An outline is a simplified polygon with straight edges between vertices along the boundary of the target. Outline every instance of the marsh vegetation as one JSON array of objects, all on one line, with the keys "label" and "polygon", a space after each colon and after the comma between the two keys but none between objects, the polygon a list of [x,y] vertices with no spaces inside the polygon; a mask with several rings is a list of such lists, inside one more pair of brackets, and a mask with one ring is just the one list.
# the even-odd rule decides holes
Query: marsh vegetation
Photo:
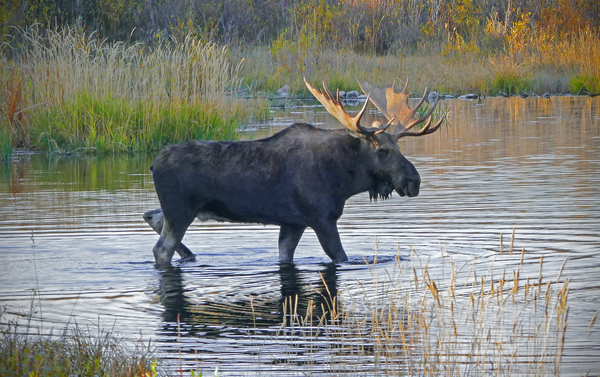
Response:
[{"label": "marsh vegetation", "polygon": [[[0,374],[67,375],[121,375],[184,374],[213,374],[216,366],[227,373],[255,375],[317,374],[378,375],[407,373],[427,375],[598,374],[599,366],[597,308],[599,151],[598,98],[532,98],[536,94],[593,96],[600,91],[599,2],[590,0],[526,1],[517,0],[303,1],[94,1],[8,1],[0,4],[0,146],[4,162],[0,165],[0,255],[0,296],[3,306]],[[521,95],[526,98],[485,98],[483,104],[454,101],[448,124],[429,140],[404,143],[401,147],[423,174],[424,189],[417,201],[370,202],[365,196],[348,203],[341,228],[352,256],[350,264],[334,267],[325,263],[314,235],[302,240],[296,265],[286,269],[275,262],[276,228],[212,223],[194,227],[189,236],[199,261],[156,272],[150,260],[155,236],[139,215],[158,206],[148,171],[153,153],[168,143],[191,139],[230,139],[270,135],[277,127],[263,127],[258,134],[238,133],[240,127],[272,116],[339,128],[316,112],[288,108],[275,115],[267,107],[277,89],[289,84],[292,95],[305,96],[303,76],[315,83],[326,82],[330,89],[358,90],[357,77],[381,84],[411,78],[410,90],[420,93],[425,86],[444,94]],[[21,154],[11,162],[10,153],[20,148],[47,151],[49,156]],[[506,235],[516,228],[515,248]],[[505,232],[504,246],[498,239],[498,232]],[[38,293],[31,307],[32,287]],[[146,347],[152,338],[158,348]]]},{"label": "marsh vegetation", "polygon": [[61,153],[78,151],[117,152],[157,150],[168,143],[191,139],[231,139],[242,119],[246,119],[248,104],[244,107],[233,98],[227,98],[229,92],[236,92],[242,80],[239,76],[240,64],[234,65],[229,62],[227,48],[191,37],[180,41],[164,40],[154,45],[151,51],[146,51],[142,45],[103,41],[74,28],[46,31],[43,37],[39,28],[32,28],[21,32],[23,48],[13,51],[7,47],[4,52],[14,54],[10,60],[3,60],[2,76],[6,97],[2,132],[3,144],[14,147],[27,147]]},{"label": "marsh vegetation", "polygon": [[167,143],[195,138],[234,139],[238,126],[269,117],[266,101],[240,103],[239,97],[265,97],[287,84],[293,94],[306,94],[302,77],[343,90],[358,89],[356,77],[387,85],[396,78],[412,78],[411,90],[420,91],[425,87],[445,94],[510,95],[557,94],[594,95],[600,91],[600,39],[598,2],[589,0],[539,1],[438,0],[390,1],[374,0],[348,1],[306,0],[294,3],[285,0],[202,2],[113,1],[85,4],[73,1],[55,2],[43,0],[25,3],[7,2],[1,6],[0,89],[1,106],[0,141],[5,156],[14,148],[33,148],[59,153],[78,151],[114,152],[158,150]]},{"label": "marsh vegetation", "polygon": [[103,376],[120,377],[142,377],[151,374],[156,368],[156,362],[153,356],[153,346],[143,341],[131,342],[108,330],[87,326],[80,326],[75,323],[68,325],[59,333],[52,335],[46,335],[27,325],[9,321],[5,321],[4,313],[0,313],[0,375],[5,376],[54,377],[64,377],[76,375],[83,377]]},{"label": "marsh vegetation", "polygon": [[[369,281],[353,281],[338,289],[320,272],[320,290],[307,301],[294,294],[283,299],[280,326],[265,327],[260,307],[251,300],[243,310],[252,324],[246,330],[246,342],[253,342],[259,351],[255,358],[270,360],[271,367],[260,366],[248,375],[328,374],[333,375],[393,375],[402,374],[431,376],[519,375],[544,376],[561,374],[568,314],[569,279],[562,278],[566,258],[556,277],[543,276],[544,256],[514,251],[511,242],[510,249],[484,261],[461,262],[447,255],[442,258],[443,267],[429,271],[428,263],[413,250],[409,261],[397,254],[394,262],[383,256],[384,269],[377,265],[377,259],[364,261],[371,274]],[[37,334],[29,327],[3,321],[0,343],[0,371],[3,375],[58,376],[116,376],[199,375],[207,371],[207,364],[198,360],[198,349],[181,341],[191,330],[177,317],[177,342],[173,345],[175,359],[156,359],[156,347],[142,339],[131,342],[112,332],[71,324],[57,336]],[[530,276],[520,267],[531,258],[539,259],[539,275]],[[597,312],[589,322],[588,337],[595,324]],[[233,361],[223,364],[222,370],[235,365]]]}]

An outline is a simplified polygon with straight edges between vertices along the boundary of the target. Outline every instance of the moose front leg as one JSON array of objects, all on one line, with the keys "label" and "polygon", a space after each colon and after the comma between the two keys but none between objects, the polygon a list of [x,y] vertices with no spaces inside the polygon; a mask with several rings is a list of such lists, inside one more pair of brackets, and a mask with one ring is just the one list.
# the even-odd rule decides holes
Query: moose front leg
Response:
[{"label": "moose front leg", "polygon": [[348,258],[342,246],[336,222],[335,220],[324,220],[312,227],[316,234],[322,247],[327,255],[336,263],[347,261]]},{"label": "moose front leg", "polygon": [[[154,230],[160,235],[162,231],[164,223],[164,217],[161,208],[157,209],[146,212],[143,216],[144,219],[151,227]],[[188,247],[181,243],[174,249],[180,256],[181,260],[191,261],[195,261],[195,256]]]},{"label": "moose front leg", "polygon": [[291,263],[293,260],[295,250],[302,235],[306,227],[302,226],[292,225],[283,225],[280,227],[279,240],[279,261],[283,263]]}]

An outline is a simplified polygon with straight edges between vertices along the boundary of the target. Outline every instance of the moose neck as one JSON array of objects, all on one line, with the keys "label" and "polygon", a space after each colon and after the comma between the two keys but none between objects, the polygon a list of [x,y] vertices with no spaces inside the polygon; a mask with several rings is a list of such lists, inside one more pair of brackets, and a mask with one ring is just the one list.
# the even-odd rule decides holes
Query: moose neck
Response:
[{"label": "moose neck", "polygon": [[371,140],[367,138],[353,136],[350,132],[341,131],[345,142],[340,143],[349,155],[343,162],[345,170],[349,175],[349,184],[348,188],[347,199],[357,194],[372,190],[377,183],[374,173],[374,160],[373,145]]}]

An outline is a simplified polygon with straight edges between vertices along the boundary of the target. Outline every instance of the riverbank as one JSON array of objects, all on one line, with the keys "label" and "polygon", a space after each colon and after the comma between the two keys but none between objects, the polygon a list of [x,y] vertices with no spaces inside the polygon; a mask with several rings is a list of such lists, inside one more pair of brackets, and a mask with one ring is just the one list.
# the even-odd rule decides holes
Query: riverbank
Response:
[{"label": "riverbank", "polygon": [[221,45],[190,34],[181,38],[160,38],[150,46],[131,42],[109,42],[75,27],[48,29],[33,27],[21,31],[3,44],[0,64],[3,68],[0,74],[1,101],[0,138],[1,159],[6,160],[14,149],[23,148],[63,154],[77,152],[90,153],[113,153],[157,151],[167,144],[192,139],[236,139],[239,126],[270,118],[267,98],[282,98],[279,90],[285,87],[284,98],[309,96],[303,81],[304,76],[314,83],[325,82],[331,90],[358,90],[357,77],[380,85],[401,84],[410,78],[410,89],[418,95],[425,87],[442,94],[457,96],[468,94],[479,96],[545,96],[567,94],[596,96],[600,90],[600,39],[595,31],[587,30],[555,43],[507,51],[490,50],[486,52],[461,43],[440,52],[431,45],[407,55],[399,52],[382,55],[359,53],[344,47],[336,48],[289,39],[278,39],[269,46],[251,46],[245,49],[237,44]]},{"label": "riverbank", "polygon": [[56,153],[88,152],[107,153],[156,151],[167,144],[192,139],[233,139],[240,124],[260,114],[267,106],[237,100],[236,96],[241,84],[240,70],[241,62],[231,63],[227,47],[189,37],[181,41],[163,40],[150,50],[139,44],[119,43],[107,43],[76,28],[69,28],[41,31],[38,27],[21,31],[20,38],[5,46],[1,58],[2,117],[0,131],[0,145],[6,157],[14,148],[26,148]]}]

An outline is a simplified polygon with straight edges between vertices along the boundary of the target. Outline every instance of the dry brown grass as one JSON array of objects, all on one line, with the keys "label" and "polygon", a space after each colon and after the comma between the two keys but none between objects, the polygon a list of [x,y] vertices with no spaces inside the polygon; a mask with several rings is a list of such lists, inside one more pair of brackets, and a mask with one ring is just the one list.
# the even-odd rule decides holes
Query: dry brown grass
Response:
[{"label": "dry brown grass", "polygon": [[133,377],[155,376],[156,362],[154,361],[153,346],[140,341],[135,343],[128,342],[116,334],[97,328],[86,328],[75,325],[70,325],[63,330],[61,334],[54,336],[36,334],[34,329],[27,327],[18,327],[14,324],[4,322],[0,329],[0,375],[5,376],[33,376],[64,377],[71,376],[92,377],[96,376]]},{"label": "dry brown grass", "polygon": [[325,81],[330,88],[339,88],[343,90],[359,89],[355,78],[367,79],[380,84],[389,84],[395,77],[403,82],[408,76],[413,86],[422,87],[428,86],[430,89],[448,93],[450,92],[463,93],[474,91],[483,85],[491,70],[487,61],[474,57],[469,57],[459,61],[440,56],[430,55],[368,57],[351,51],[318,50],[308,48],[291,50],[282,46],[283,52],[272,53],[266,49],[257,49],[237,55],[245,57],[245,64],[241,72],[247,82],[262,90],[273,91],[286,84],[299,93],[306,92],[302,78],[307,77],[313,82]]},{"label": "dry brown grass", "polygon": [[44,102],[49,106],[57,106],[81,93],[99,97],[108,96],[135,101],[141,99],[149,101],[195,101],[208,102],[225,100],[229,91],[238,89],[240,80],[238,74],[242,63],[232,64],[227,57],[229,49],[211,42],[205,42],[189,35],[179,41],[173,38],[160,40],[152,49],[148,50],[143,45],[118,42],[111,43],[76,28],[47,29],[44,36],[38,27],[21,30],[22,45],[10,43],[5,47],[14,57],[9,59],[5,53],[2,57],[4,66],[18,66],[21,79],[29,87],[24,97],[37,103]]},{"label": "dry brown grass", "polygon": [[433,376],[470,375],[559,375],[567,325],[569,284],[570,279],[561,279],[562,267],[557,277],[550,278],[542,276],[544,258],[539,256],[539,275],[523,277],[522,262],[529,263],[526,253],[513,253],[511,244],[510,253],[505,252],[497,266],[494,260],[487,262],[477,260],[461,264],[447,257],[443,265],[432,270],[413,250],[410,263],[398,258],[392,270],[369,265],[372,273],[372,283],[350,283],[340,290],[338,297],[328,297],[328,307],[319,308],[327,314],[318,317],[313,302],[304,313],[298,313],[297,298],[286,301],[286,320],[275,338],[287,347],[296,341],[299,354],[289,356],[290,368],[308,373],[317,373],[323,369],[345,375],[429,375]]},{"label": "dry brown grass", "polygon": [[531,61],[504,54],[486,56],[474,53],[467,53],[460,56],[443,56],[432,51],[406,56],[388,55],[380,57],[363,55],[350,51],[338,51],[306,47],[282,45],[276,52],[261,47],[242,53],[238,50],[231,53],[236,59],[245,58],[245,64],[241,72],[245,83],[258,90],[274,91],[285,85],[289,85],[295,93],[307,93],[302,78],[306,77],[313,82],[326,82],[330,89],[351,90],[359,90],[356,78],[369,80],[381,85],[390,85],[394,79],[403,83],[409,77],[412,88],[425,88],[447,94],[459,95],[469,93],[492,95],[498,95],[499,89],[507,92],[510,85],[515,88],[510,94],[518,94],[522,91],[541,93],[566,93],[569,89],[570,74],[552,65],[535,65]]}]

